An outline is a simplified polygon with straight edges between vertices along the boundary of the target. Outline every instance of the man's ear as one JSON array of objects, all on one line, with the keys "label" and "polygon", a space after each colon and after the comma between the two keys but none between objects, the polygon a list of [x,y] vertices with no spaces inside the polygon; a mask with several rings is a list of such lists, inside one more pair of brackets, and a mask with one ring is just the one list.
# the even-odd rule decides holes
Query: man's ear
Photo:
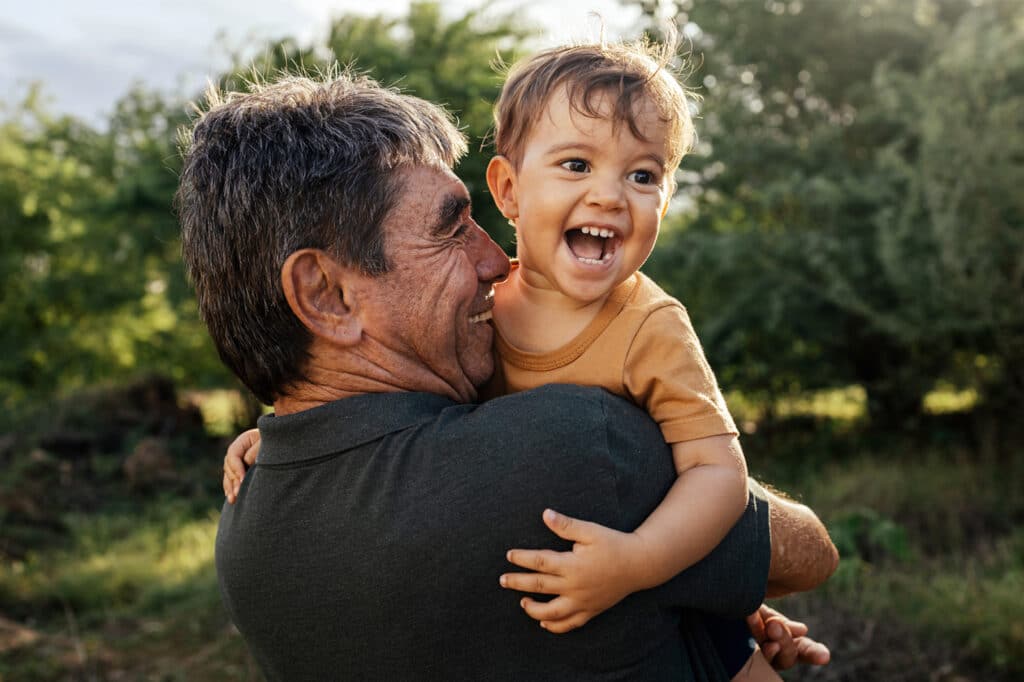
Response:
[{"label": "man's ear", "polygon": [[493,157],[489,162],[486,173],[486,178],[489,190],[495,203],[503,215],[510,220],[518,218],[518,205],[516,195],[516,179],[515,170],[511,162],[507,157],[498,155]]},{"label": "man's ear", "polygon": [[355,275],[349,268],[339,264],[323,250],[308,248],[296,251],[289,255],[281,269],[281,284],[290,308],[296,316],[314,335],[341,345],[354,345],[362,336],[362,327],[351,298],[346,298],[346,280],[354,279]]}]

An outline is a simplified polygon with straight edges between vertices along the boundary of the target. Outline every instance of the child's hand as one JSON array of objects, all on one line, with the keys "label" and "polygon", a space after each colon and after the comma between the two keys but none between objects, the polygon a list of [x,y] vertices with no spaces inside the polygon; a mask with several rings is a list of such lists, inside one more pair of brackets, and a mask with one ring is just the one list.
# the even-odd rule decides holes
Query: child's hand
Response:
[{"label": "child's hand", "polygon": [[785,670],[799,663],[820,666],[828,664],[830,660],[830,651],[826,646],[808,637],[808,627],[803,623],[791,620],[783,614],[763,604],[759,610],[748,616],[747,623],[766,660],[777,670]]},{"label": "child's hand", "polygon": [[550,601],[544,603],[525,596],[520,602],[527,614],[540,622],[541,627],[555,633],[564,633],[581,626],[631,593],[641,588],[638,578],[644,559],[640,539],[633,534],[619,532],[597,524],[583,521],[559,514],[549,509],[543,513],[544,522],[557,536],[575,543],[571,552],[559,552],[548,550],[510,550],[507,555],[508,562],[524,568],[533,569],[536,573],[508,573],[501,576],[500,582],[503,587],[524,592],[559,595]]},{"label": "child's hand", "polygon": [[260,436],[258,429],[254,428],[246,431],[239,435],[229,446],[224,459],[222,484],[228,502],[232,504],[236,501],[242,480],[247,469],[255,463],[259,452]]}]

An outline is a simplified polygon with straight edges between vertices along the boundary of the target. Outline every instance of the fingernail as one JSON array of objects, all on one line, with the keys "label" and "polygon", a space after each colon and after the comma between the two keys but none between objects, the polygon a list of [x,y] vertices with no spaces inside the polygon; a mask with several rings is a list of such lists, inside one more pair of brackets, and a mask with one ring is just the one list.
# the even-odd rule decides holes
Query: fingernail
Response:
[{"label": "fingernail", "polygon": [[556,512],[550,509],[546,509],[543,513],[543,518],[549,521],[553,521],[556,517]]},{"label": "fingernail", "polygon": [[512,560],[512,552],[511,550],[506,552],[506,559],[511,562]]},{"label": "fingernail", "polygon": [[540,623],[540,627],[546,630],[547,630],[547,627],[546,623],[542,622]]},{"label": "fingernail", "polygon": [[525,609],[526,605],[526,599],[524,598],[520,600],[520,604],[519,602],[520,607]]},{"label": "fingernail", "polygon": [[499,579],[500,585],[504,587],[507,586],[507,578],[505,575],[501,575]]}]

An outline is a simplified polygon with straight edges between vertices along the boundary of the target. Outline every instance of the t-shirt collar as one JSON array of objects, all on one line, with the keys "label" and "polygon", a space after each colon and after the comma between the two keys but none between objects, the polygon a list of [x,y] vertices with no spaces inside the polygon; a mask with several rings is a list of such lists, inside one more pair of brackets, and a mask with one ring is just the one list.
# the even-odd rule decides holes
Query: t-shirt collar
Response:
[{"label": "t-shirt collar", "polygon": [[427,393],[400,392],[364,394],[335,401],[313,408],[285,416],[263,415],[258,421],[261,438],[259,464],[263,466],[287,465],[342,452],[419,423],[435,419],[441,410],[455,404],[449,398]]}]

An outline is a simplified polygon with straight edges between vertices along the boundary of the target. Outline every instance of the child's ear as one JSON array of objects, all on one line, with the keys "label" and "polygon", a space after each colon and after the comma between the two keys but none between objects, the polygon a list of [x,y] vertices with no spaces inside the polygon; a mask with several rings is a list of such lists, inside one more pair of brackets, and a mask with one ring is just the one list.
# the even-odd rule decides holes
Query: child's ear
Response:
[{"label": "child's ear", "polygon": [[348,286],[349,275],[354,275],[349,269],[338,263],[323,250],[308,248],[299,250],[289,255],[281,269],[281,284],[289,307],[307,329],[315,336],[323,338],[333,343],[346,346],[356,344],[362,336],[362,326]]},{"label": "child's ear", "polygon": [[486,177],[489,190],[496,205],[503,215],[510,220],[518,218],[518,206],[516,196],[516,182],[515,169],[507,157],[498,155],[492,158],[487,166]]},{"label": "child's ear", "polygon": [[677,184],[674,177],[672,177],[669,182],[663,205],[661,211],[660,218],[663,219],[666,214],[672,199],[677,188]]}]

